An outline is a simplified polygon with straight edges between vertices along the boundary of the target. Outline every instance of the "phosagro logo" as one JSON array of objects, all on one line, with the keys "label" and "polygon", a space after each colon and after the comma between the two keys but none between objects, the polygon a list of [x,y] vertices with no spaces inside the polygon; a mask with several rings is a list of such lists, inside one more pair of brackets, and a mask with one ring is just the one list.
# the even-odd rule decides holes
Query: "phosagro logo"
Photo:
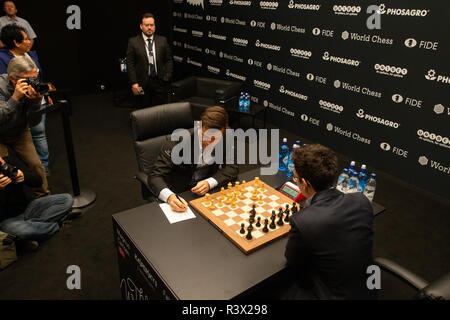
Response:
[{"label": "phosagro logo", "polygon": [[278,8],[279,4],[278,2],[261,1],[260,4],[261,9],[277,10],[276,9]]},{"label": "phosagro logo", "polygon": [[245,82],[247,78],[246,77],[242,75],[236,74],[232,72],[228,69],[226,71],[226,75],[229,77],[234,78],[241,81]]},{"label": "phosagro logo", "polygon": [[291,56],[300,58],[305,59],[310,59],[312,56],[312,52],[310,51],[298,49],[292,48],[291,47],[290,52]]},{"label": "phosagro logo", "polygon": [[270,44],[263,43],[258,39],[257,41],[256,39],[255,46],[258,47],[259,47],[270,50],[279,51],[281,50],[281,46]]},{"label": "phosagro logo", "polygon": [[325,51],[322,58],[323,58],[323,60],[337,63],[344,64],[352,66],[357,67],[361,64],[361,61],[345,58],[334,56],[330,55],[330,53],[326,51]]},{"label": "phosagro logo", "polygon": [[450,76],[439,75],[434,69],[430,69],[426,75],[425,76],[426,79],[432,81],[436,81],[441,83],[450,84]]},{"label": "phosagro logo", "polygon": [[426,17],[430,11],[431,10],[423,9],[403,9],[391,8],[387,8],[385,4],[380,4],[378,13],[384,15],[402,16],[419,17]]},{"label": "phosagro logo", "polygon": [[366,115],[364,109],[359,109],[358,113],[355,115],[359,118],[366,120],[383,125],[389,127],[395,128],[396,129],[400,127],[400,125],[399,123],[388,120],[382,119],[382,118],[367,114]]},{"label": "phosagro logo", "polygon": [[343,15],[356,16],[361,12],[362,8],[359,6],[352,6],[334,5],[333,8],[334,13],[337,15]]},{"label": "phosagro logo", "polygon": [[430,133],[429,131],[425,131],[421,129],[420,128],[417,132],[418,137],[422,140],[431,143],[441,146],[441,147],[450,148],[450,141],[448,137],[445,137],[441,135],[438,135],[434,133]]},{"label": "phosagro logo", "polygon": [[280,93],[296,98],[300,100],[306,101],[308,100],[308,96],[302,94],[297,92],[286,89],[282,84],[279,89]]},{"label": "phosagro logo", "polygon": [[245,6],[251,6],[252,2],[252,1],[235,0],[230,0],[229,3],[230,5]]},{"label": "phosagro logo", "polygon": [[322,5],[314,4],[296,3],[294,3],[294,0],[290,0],[288,6],[289,9],[307,10],[312,11],[316,11],[320,10],[321,6]]},{"label": "phosagro logo", "polygon": [[374,67],[375,71],[380,74],[386,75],[394,77],[403,78],[408,74],[408,69],[399,67],[392,66],[381,64],[375,64]]}]

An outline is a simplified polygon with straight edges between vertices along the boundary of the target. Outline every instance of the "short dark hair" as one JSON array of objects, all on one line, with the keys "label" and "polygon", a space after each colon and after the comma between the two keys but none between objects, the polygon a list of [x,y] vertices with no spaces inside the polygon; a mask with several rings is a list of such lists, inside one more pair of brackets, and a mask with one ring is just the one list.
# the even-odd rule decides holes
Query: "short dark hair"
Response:
[{"label": "short dark hair", "polygon": [[338,160],[336,154],[328,148],[319,144],[311,144],[296,149],[293,158],[295,169],[300,179],[304,178],[305,180],[309,182],[316,192],[319,192],[331,188],[336,180],[338,173]]},{"label": "short dark hair", "polygon": [[141,21],[140,19],[141,23],[142,23],[144,19],[150,18],[154,18],[152,19],[156,20],[154,15],[151,13],[144,13],[141,17]]},{"label": "short dark hair", "polygon": [[1,31],[0,38],[3,43],[7,48],[8,49],[12,49],[16,47],[14,40],[18,43],[21,43],[24,39],[22,32],[22,31],[26,33],[25,29],[19,26],[15,25],[8,25],[4,27],[3,27]]},{"label": "short dark hair", "polygon": [[227,111],[222,107],[218,106],[212,106],[214,107],[210,107],[205,110],[201,117],[202,125],[204,128],[209,129],[220,129],[218,130],[226,129],[228,126],[228,119],[229,119]]}]

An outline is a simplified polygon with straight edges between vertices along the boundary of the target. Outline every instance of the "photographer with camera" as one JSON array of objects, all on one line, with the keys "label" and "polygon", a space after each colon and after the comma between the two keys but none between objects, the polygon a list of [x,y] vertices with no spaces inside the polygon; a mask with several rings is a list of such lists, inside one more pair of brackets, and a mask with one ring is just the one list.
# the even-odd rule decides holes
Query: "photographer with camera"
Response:
[{"label": "photographer with camera", "polygon": [[[0,31],[0,38],[5,47],[0,48],[0,74],[6,74],[8,65],[11,59],[17,56],[27,55],[31,58],[38,68],[39,80],[43,82],[43,74],[36,51],[31,51],[32,43],[27,34],[24,28],[16,25],[7,25]],[[44,114],[40,123],[35,126],[30,128],[32,137],[36,150],[41,161],[44,166],[46,174],[49,175],[49,153],[45,127],[46,115]],[[44,104],[52,105],[53,103],[49,96],[44,96],[43,106]]]},{"label": "photographer with camera", "polygon": [[16,236],[19,242],[25,243],[29,248],[37,248],[38,244],[37,241],[46,239],[58,231],[61,225],[64,221],[72,219],[80,215],[80,211],[71,211],[73,200],[72,196],[68,194],[53,195],[28,202],[24,190],[24,185],[32,188],[42,185],[42,179],[36,172],[30,171],[22,161],[11,152],[8,156],[4,158],[0,157],[0,231]]},{"label": "photographer with camera", "polygon": [[0,75],[0,156],[6,156],[8,153],[7,146],[16,151],[18,155],[32,171],[36,171],[42,177],[42,185],[34,191],[36,197],[43,197],[49,195],[48,185],[44,167],[41,162],[38,156],[31,137],[30,128],[40,123],[42,117],[38,112],[41,108],[43,95],[34,88],[30,83],[35,82],[38,75],[38,70],[32,59],[28,56],[24,55],[13,58],[8,65],[8,74]]}]

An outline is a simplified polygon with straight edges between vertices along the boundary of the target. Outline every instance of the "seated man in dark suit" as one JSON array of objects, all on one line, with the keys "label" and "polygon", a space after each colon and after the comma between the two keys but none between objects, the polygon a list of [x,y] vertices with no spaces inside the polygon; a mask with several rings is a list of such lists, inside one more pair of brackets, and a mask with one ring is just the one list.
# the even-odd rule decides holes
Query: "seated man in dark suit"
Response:
[{"label": "seated man in dark suit", "polygon": [[375,293],[367,288],[367,268],[373,264],[372,257],[372,233],[373,211],[370,201],[361,193],[344,194],[332,187],[338,175],[338,162],[335,153],[323,146],[315,144],[298,148],[295,152],[293,159],[295,166],[294,179],[302,192],[311,203],[291,218],[291,228],[285,254],[287,260],[290,277],[294,279],[294,285],[285,298],[294,299],[375,299]]},{"label": "seated man in dark suit", "polygon": [[[196,128],[198,135],[191,132],[188,138],[190,138],[190,148],[187,153],[187,159],[183,160],[181,164],[174,164],[173,159],[177,154],[179,142],[170,141],[164,144],[160,153],[149,175],[148,184],[153,194],[162,201],[168,203],[174,211],[183,212],[187,210],[187,203],[182,198],[178,199],[177,194],[189,189],[194,193],[198,195],[204,195],[217,186],[221,186],[233,180],[237,177],[239,171],[238,167],[234,162],[234,148],[227,149],[227,145],[223,139],[225,131],[228,126],[228,114],[224,108],[216,106],[206,109],[201,118],[201,128]],[[221,156],[215,152],[206,152],[212,150],[218,143],[222,143],[223,147],[223,151]],[[215,128],[216,134],[209,135]],[[198,154],[198,159],[194,159]]]}]

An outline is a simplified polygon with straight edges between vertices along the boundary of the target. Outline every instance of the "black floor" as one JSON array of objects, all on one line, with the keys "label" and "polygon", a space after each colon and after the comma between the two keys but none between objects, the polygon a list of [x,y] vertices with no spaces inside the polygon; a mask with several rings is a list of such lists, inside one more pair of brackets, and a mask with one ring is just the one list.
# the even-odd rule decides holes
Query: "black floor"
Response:
[{"label": "black floor", "polygon": [[[70,228],[62,230],[49,240],[43,243],[37,252],[21,254],[19,261],[0,273],[0,299],[121,299],[119,283],[116,252],[114,248],[112,229],[112,214],[144,204],[141,198],[139,185],[133,179],[137,166],[130,136],[129,119],[130,109],[115,108],[109,95],[92,95],[73,98],[73,109],[72,126],[81,186],[95,191],[98,197],[96,203],[85,211],[82,217],[74,221]],[[389,209],[376,219],[374,225],[375,238],[374,245],[374,255],[393,259],[428,280],[433,280],[450,270],[450,206],[449,201],[407,184],[378,170],[369,168],[378,174],[378,187],[375,200]],[[71,191],[70,177],[64,144],[62,127],[59,113],[49,115],[47,123],[48,137],[51,153],[51,175],[49,181],[52,192],[59,193]],[[380,299],[410,299],[414,292],[383,272],[382,289],[379,295]],[[82,275],[82,290],[67,290],[67,267],[73,265],[80,266]],[[351,159],[340,155],[341,168],[347,166]],[[297,140],[293,135],[282,131],[282,135],[288,137],[290,141]]]}]

